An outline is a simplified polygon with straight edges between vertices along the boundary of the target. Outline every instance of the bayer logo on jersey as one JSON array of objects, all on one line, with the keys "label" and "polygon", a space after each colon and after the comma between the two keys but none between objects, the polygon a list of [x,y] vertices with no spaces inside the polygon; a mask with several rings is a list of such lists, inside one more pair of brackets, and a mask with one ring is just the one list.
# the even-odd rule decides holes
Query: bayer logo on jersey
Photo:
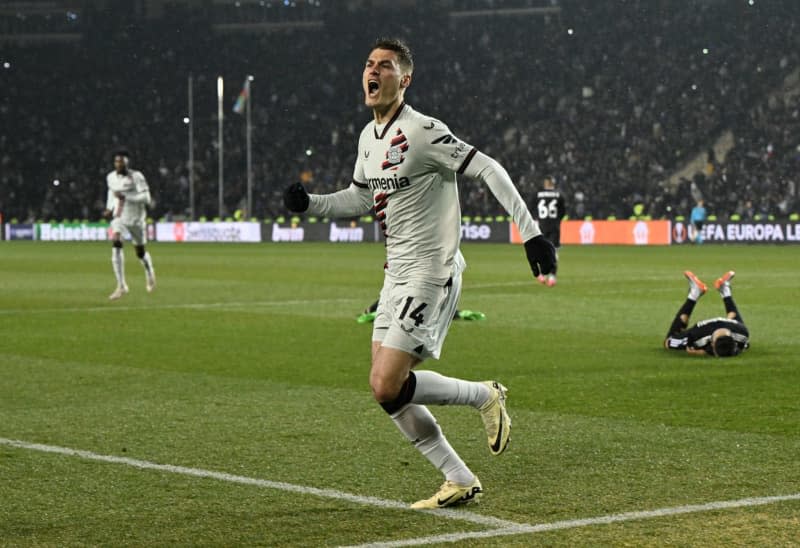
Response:
[{"label": "bayer logo on jersey", "polygon": [[388,162],[394,165],[399,164],[402,160],[402,154],[399,147],[391,147],[387,152],[387,158]]},{"label": "bayer logo on jersey", "polygon": [[398,128],[396,136],[390,141],[390,146],[385,155],[386,159],[381,166],[383,170],[390,169],[396,170],[394,169],[405,160],[403,153],[408,151],[409,145],[406,137],[402,132],[402,130]]}]

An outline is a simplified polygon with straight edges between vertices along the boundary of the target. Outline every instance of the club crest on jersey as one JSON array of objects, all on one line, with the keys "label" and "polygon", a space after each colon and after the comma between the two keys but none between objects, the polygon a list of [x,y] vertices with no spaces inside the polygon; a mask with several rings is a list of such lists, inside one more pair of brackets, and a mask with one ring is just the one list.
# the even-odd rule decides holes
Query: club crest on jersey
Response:
[{"label": "club crest on jersey", "polygon": [[403,153],[409,149],[409,145],[407,140],[401,129],[398,128],[396,135],[390,142],[390,146],[385,155],[386,160],[382,164],[382,169],[385,170],[389,169],[394,170],[404,161],[405,157]]}]

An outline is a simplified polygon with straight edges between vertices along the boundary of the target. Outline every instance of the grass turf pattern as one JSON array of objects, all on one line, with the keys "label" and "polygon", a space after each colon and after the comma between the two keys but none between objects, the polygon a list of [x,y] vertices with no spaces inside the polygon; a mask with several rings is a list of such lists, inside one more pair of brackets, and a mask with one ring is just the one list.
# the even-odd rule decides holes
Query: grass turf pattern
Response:
[{"label": "grass turf pattern", "polygon": [[[485,500],[468,511],[520,523],[536,524],[683,505],[800,492],[800,395],[799,248],[771,246],[563,247],[557,287],[545,288],[531,278],[521,248],[509,245],[465,244],[467,262],[461,306],[487,313],[487,321],[453,323],[440,361],[422,364],[447,375],[476,380],[496,378],[508,386],[514,429],[507,454],[490,457],[478,414],[469,408],[432,408],[452,444],[484,483]],[[143,272],[130,246],[125,246],[130,294],[116,303],[106,301],[114,287],[109,244],[1,242],[0,259],[0,437],[408,502],[431,495],[442,479],[409,444],[370,397],[368,385],[370,326],[355,323],[356,315],[376,298],[382,282],[383,247],[369,244],[149,245],[160,283],[154,294],[145,293]],[[343,545],[485,530],[485,525],[307,495],[146,470],[0,445],[0,545]],[[468,542],[469,546],[789,544],[797,541],[798,501]],[[696,358],[662,349],[663,336],[686,294],[685,269],[691,269],[712,288],[697,304],[692,321],[725,314],[712,281],[728,269],[735,269],[734,297],[751,333],[751,349],[734,359]]]}]

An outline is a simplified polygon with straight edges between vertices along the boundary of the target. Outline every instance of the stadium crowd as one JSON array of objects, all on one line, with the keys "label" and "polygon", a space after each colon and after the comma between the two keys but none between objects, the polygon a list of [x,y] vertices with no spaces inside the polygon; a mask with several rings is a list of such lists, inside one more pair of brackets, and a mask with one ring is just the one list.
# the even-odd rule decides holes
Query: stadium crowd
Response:
[{"label": "stadium crowd", "polygon": [[[564,0],[559,13],[517,16],[456,17],[434,7],[412,13],[393,12],[379,32],[407,38],[415,52],[416,72],[407,99],[416,109],[442,118],[456,135],[496,158],[509,170],[524,196],[532,198],[545,175],[554,176],[566,198],[570,217],[628,217],[637,203],[653,218],[686,213],[694,204],[684,184],[673,190],[662,185],[671,174],[708,147],[726,130],[732,130],[736,143],[721,163],[710,157],[709,168],[692,181],[692,192],[702,194],[710,213],[722,216],[786,215],[800,209],[796,192],[800,154],[800,106],[796,95],[775,93],[799,67],[798,5],[790,0],[762,3],[708,1],[678,5],[668,1],[634,0],[605,3]],[[327,192],[350,183],[359,129],[369,120],[360,88],[360,72],[374,30],[374,13],[326,14],[324,27],[259,33],[219,32],[205,16],[187,13],[179,20],[149,21],[96,13],[81,42],[64,44],[4,45],[0,60],[0,211],[6,219],[98,218],[105,204],[104,174],[111,169],[111,152],[122,145],[130,150],[134,167],[145,172],[155,199],[153,217],[184,217],[188,210],[187,77],[194,76],[196,214],[213,217],[217,215],[217,160],[216,75],[225,76],[225,215],[245,206],[245,118],[230,111],[246,75],[252,74],[254,208],[246,214],[266,218],[283,214],[280,195],[286,184],[301,179],[312,192]],[[461,210],[470,215],[495,215],[502,210],[483,186],[464,180]]]}]

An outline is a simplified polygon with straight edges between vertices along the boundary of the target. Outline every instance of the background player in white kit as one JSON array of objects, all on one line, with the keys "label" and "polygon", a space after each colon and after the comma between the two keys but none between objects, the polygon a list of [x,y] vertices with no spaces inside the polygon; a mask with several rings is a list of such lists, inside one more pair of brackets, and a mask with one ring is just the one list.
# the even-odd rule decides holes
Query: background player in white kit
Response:
[{"label": "background player in white kit", "polygon": [[112,300],[119,299],[129,291],[125,278],[123,246],[123,233],[128,232],[135,247],[136,253],[145,271],[147,292],[151,292],[155,289],[156,281],[155,274],[150,254],[145,250],[146,238],[146,207],[152,203],[148,185],[142,173],[129,168],[129,154],[122,149],[114,154],[114,169],[107,176],[108,195],[105,216],[111,216],[112,246],[112,264],[118,287],[108,298]]},{"label": "background player in white kit", "polygon": [[370,383],[373,395],[410,442],[445,476],[445,482],[432,497],[413,503],[412,508],[435,508],[473,502],[483,494],[482,484],[445,439],[439,425],[425,405],[469,405],[481,411],[491,453],[499,456],[508,444],[511,421],[505,409],[506,388],[496,381],[474,382],[445,377],[432,371],[411,371],[426,358],[438,358],[461,292],[461,274],[466,265],[459,249],[461,216],[455,175],[460,172],[483,181],[519,225],[533,274],[548,273],[555,265],[555,249],[545,240],[505,170],[495,161],[454,136],[443,122],[418,113],[404,103],[404,93],[411,83],[413,68],[410,50],[400,40],[378,40],[371,51],[361,78],[367,106],[373,109],[374,121],[368,123],[360,135],[353,181],[347,189],[329,195],[309,195],[299,182],[286,189],[284,199],[287,209],[331,217],[357,216],[373,207],[386,237],[387,259],[384,282],[373,330]]}]

